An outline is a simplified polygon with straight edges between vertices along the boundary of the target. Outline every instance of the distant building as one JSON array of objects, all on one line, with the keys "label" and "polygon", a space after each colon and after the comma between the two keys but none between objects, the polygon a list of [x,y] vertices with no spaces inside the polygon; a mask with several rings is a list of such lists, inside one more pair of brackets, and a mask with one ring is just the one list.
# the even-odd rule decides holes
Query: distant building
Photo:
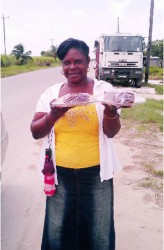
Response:
[{"label": "distant building", "polygon": [[152,57],[151,55],[150,60],[150,67],[154,66],[159,67],[161,67],[161,61],[159,57]]}]

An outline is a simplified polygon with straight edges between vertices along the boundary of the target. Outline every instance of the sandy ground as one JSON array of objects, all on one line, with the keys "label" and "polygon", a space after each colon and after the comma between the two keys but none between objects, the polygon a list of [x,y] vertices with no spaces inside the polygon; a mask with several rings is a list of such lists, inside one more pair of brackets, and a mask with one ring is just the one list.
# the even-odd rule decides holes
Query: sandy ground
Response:
[{"label": "sandy ground", "polygon": [[[116,149],[123,167],[123,170],[115,175],[114,181],[115,187],[115,214],[116,236],[116,250],[163,250],[163,191],[162,186],[164,180],[160,177],[155,177],[150,171],[150,166],[154,169],[161,170],[163,169],[163,137],[162,133],[158,133],[152,130],[141,134],[132,127],[129,130],[129,124],[124,120],[122,120],[122,128],[118,135],[114,139]],[[158,100],[164,98],[160,95],[156,95],[154,89],[143,87],[140,89],[135,89],[135,91],[145,98],[154,98]]]}]

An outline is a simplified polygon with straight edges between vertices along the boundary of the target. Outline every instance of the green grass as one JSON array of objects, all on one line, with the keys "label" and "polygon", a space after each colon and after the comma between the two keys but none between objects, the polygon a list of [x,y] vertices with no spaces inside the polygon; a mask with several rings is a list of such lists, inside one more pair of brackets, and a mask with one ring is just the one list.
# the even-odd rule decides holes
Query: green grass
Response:
[{"label": "green grass", "polygon": [[[34,57],[32,62],[27,63],[29,64],[21,65],[13,65],[6,67],[1,67],[1,78],[10,76],[28,72],[43,69],[53,67],[59,66],[60,65],[60,61],[58,60],[57,59],[55,63],[55,60],[53,58],[39,57]],[[46,61],[48,61],[52,64],[50,66],[46,66]]]},{"label": "green grass", "polygon": [[44,68],[46,67],[42,66],[29,66],[25,65],[21,66],[13,65],[9,67],[5,67],[1,68],[1,75],[2,79],[4,77],[13,76],[11,75],[16,75],[18,74],[27,72],[37,70]]},{"label": "green grass", "polygon": [[1,78],[19,74],[22,73],[24,73],[32,71],[39,70],[43,69],[48,68],[59,66],[59,63],[52,63],[51,66],[41,65],[42,66],[34,65],[23,65],[21,66],[13,65],[9,67],[5,67],[1,68]]},{"label": "green grass", "polygon": [[163,177],[163,170],[159,170],[155,169],[153,165],[149,164],[145,166],[147,172],[154,176],[155,177]]},{"label": "green grass", "polygon": [[157,192],[162,191],[163,189],[163,184],[161,182],[157,182],[157,181],[151,178],[146,178],[142,180],[140,184],[141,187],[144,188],[149,188]]},{"label": "green grass", "polygon": [[163,85],[155,85],[154,87],[157,94],[163,95]]},{"label": "green grass", "polygon": [[153,80],[157,79],[155,80],[162,79],[163,79],[163,68],[159,67],[157,67],[153,66],[155,67],[150,67],[149,70],[149,78],[151,79],[155,79]]},{"label": "green grass", "polygon": [[126,109],[122,109],[121,118],[127,120],[131,121],[131,125],[134,126],[140,126],[140,129],[142,126],[142,132],[144,129],[144,127],[147,128],[149,127],[150,130],[155,128],[160,131],[163,131],[163,101],[161,100],[147,99],[145,103],[141,104],[134,105],[132,108]]},{"label": "green grass", "polygon": [[142,83],[142,87],[147,87],[154,88],[156,93],[156,94],[163,95],[163,84],[153,84],[145,83],[146,82]]}]

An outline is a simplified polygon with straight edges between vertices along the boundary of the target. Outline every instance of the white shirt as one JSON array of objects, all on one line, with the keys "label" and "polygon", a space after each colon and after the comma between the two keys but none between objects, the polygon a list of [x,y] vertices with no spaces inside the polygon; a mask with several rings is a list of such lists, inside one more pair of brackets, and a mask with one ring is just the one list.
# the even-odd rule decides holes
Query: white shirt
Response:
[{"label": "white shirt", "polygon": [[[114,147],[112,138],[109,138],[104,134],[102,125],[103,121],[104,106],[102,104],[98,103],[97,102],[96,107],[99,124],[99,139],[100,161],[100,175],[101,181],[107,180],[114,177],[113,176],[114,172],[118,170],[121,170],[122,168],[116,154]],[[55,84],[47,89],[41,96],[37,104],[36,111],[37,112],[50,112],[50,102],[55,98],[57,100],[60,89],[64,82],[60,83]],[[99,81],[96,79],[94,79],[93,95],[100,95],[113,89],[113,87],[110,83],[103,81]],[[58,184],[55,157],[55,143],[53,143],[55,140],[55,135],[54,130],[53,128],[51,132],[52,136],[52,142],[51,146],[52,150],[52,157],[54,162],[55,172],[55,183]],[[45,151],[45,147],[49,147],[49,143],[48,136],[45,136],[43,146],[41,152],[40,166],[42,171],[44,165]]]}]

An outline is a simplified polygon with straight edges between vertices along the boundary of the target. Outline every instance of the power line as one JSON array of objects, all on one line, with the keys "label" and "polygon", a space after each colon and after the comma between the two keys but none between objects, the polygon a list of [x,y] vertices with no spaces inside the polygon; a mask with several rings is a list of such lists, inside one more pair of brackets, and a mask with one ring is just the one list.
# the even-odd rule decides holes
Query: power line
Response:
[{"label": "power line", "polygon": [[[10,16],[10,24],[19,31],[21,31],[21,34],[23,30],[23,32],[28,38],[29,36],[29,32],[33,32],[34,28],[31,26],[27,26],[21,23],[16,21],[12,18]],[[36,31],[40,33],[38,34],[44,37],[45,37],[45,34],[42,29],[39,29],[39,32],[38,30]]]},{"label": "power line", "polygon": [[16,28],[19,27],[19,29],[25,32],[26,32],[26,30],[31,32],[32,30],[32,29],[28,27],[21,23],[19,23],[13,19],[10,19],[11,23],[12,23],[16,24]]},{"label": "power line", "polygon": [[121,22],[127,17],[127,15],[131,9],[133,5],[135,0],[133,0],[133,1],[128,9],[126,13],[122,19]]}]

